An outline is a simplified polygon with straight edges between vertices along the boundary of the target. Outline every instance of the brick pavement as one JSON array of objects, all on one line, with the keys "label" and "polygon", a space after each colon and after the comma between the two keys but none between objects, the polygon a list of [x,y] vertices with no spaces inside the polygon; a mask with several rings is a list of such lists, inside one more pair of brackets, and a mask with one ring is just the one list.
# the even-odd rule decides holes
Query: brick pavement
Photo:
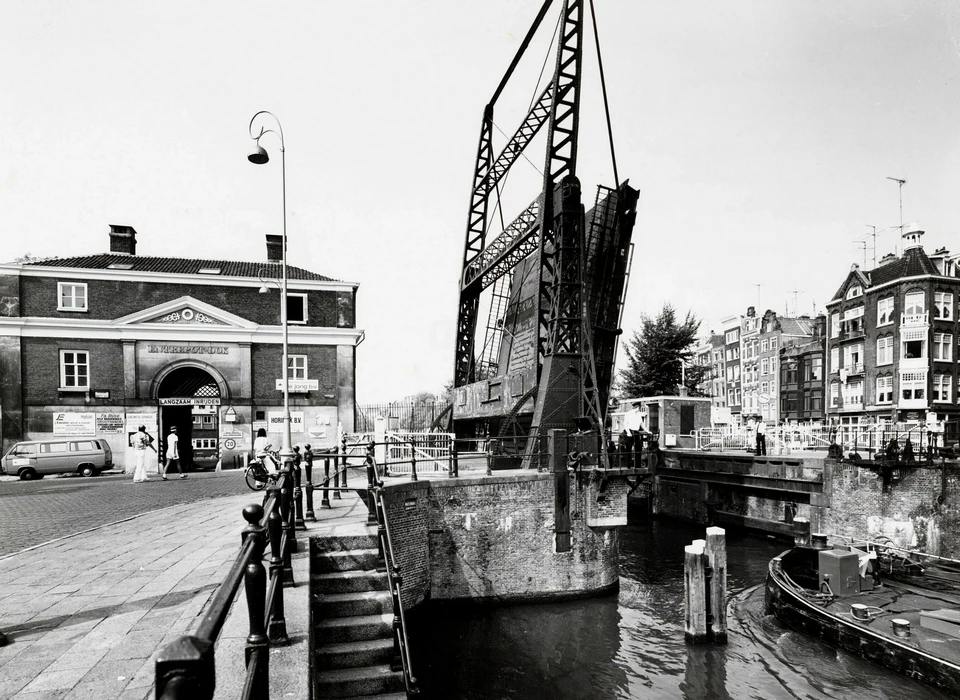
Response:
[{"label": "brick pavement", "polygon": [[226,470],[222,472],[194,472],[186,480],[172,479],[164,483],[151,473],[151,482],[133,485],[131,475],[106,475],[93,478],[84,478],[72,475],[57,478],[50,476],[41,481],[22,482],[15,477],[0,477],[0,557],[54,539],[66,533],[74,533],[157,509],[201,499],[251,493],[244,483],[242,470]]},{"label": "brick pavement", "polygon": [[[243,507],[260,499],[249,490],[238,495],[174,505],[0,558],[0,626],[11,642],[0,650],[0,700],[115,700],[142,700],[153,696],[154,662],[159,651],[172,640],[198,626],[201,613],[224,578],[239,549]],[[346,522],[364,522],[367,513],[354,494],[347,494],[332,510],[317,510],[318,521],[308,527],[335,531]],[[240,654],[235,661],[242,664],[242,644],[245,605],[234,606],[225,629],[231,629],[229,651]],[[306,564],[301,560],[301,577]]]}]

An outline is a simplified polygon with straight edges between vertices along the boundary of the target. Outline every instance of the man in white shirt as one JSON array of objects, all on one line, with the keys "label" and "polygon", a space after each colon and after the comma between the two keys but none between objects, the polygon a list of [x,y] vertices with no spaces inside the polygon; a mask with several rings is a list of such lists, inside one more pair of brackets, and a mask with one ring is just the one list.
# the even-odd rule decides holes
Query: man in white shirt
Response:
[{"label": "man in white shirt", "polygon": [[756,426],[756,456],[767,455],[766,446],[766,441],[765,436],[766,426],[761,416],[758,420]]},{"label": "man in white shirt", "polygon": [[167,438],[166,462],[160,479],[168,480],[166,475],[171,463],[175,464],[181,479],[188,477],[182,472],[180,464],[180,458],[179,454],[177,430],[176,426],[171,426],[169,434]]}]

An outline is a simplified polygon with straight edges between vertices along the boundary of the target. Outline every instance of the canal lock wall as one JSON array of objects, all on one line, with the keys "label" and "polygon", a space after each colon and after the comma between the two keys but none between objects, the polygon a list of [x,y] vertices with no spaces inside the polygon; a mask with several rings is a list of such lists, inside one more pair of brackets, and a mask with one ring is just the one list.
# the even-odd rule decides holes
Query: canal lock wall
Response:
[{"label": "canal lock wall", "polygon": [[927,465],[906,465],[890,470],[818,456],[772,456],[728,455],[676,450],[665,452],[663,463],[655,469],[650,492],[651,513],[698,522],[742,527],[791,538],[793,517],[808,517],[814,531],[842,538],[877,540],[883,536],[901,547],[949,557],[960,557],[960,465],[954,463]]},{"label": "canal lock wall", "polygon": [[[396,557],[402,572],[402,598],[407,609],[428,601],[472,601],[486,603],[541,601],[598,595],[617,588],[619,547],[617,527],[627,523],[627,472],[609,469],[602,478],[592,469],[563,474],[530,472],[389,484],[383,494]],[[564,482],[569,506],[569,551],[557,551],[557,509],[556,484]]]}]

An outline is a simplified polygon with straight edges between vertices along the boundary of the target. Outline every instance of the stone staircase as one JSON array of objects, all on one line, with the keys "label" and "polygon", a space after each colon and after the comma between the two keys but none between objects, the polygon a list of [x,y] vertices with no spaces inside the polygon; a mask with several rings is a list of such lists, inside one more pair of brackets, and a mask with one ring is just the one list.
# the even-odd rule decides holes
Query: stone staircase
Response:
[{"label": "stone staircase", "polygon": [[315,697],[375,700],[407,700],[402,672],[390,669],[393,656],[393,610],[386,572],[376,570],[381,566],[374,527],[365,527],[363,534],[351,534],[311,539],[311,603],[313,607],[315,662]]}]

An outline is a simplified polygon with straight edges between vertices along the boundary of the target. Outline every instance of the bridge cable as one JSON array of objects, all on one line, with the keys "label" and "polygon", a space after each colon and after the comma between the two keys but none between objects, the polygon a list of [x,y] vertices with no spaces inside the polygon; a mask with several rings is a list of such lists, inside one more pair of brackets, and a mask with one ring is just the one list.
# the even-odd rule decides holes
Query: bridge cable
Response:
[{"label": "bridge cable", "polygon": [[611,153],[613,172],[616,188],[619,189],[620,180],[619,182],[614,143],[612,131],[609,106],[606,87],[597,25],[593,0],[589,0],[595,41],[600,79],[609,140]]}]

